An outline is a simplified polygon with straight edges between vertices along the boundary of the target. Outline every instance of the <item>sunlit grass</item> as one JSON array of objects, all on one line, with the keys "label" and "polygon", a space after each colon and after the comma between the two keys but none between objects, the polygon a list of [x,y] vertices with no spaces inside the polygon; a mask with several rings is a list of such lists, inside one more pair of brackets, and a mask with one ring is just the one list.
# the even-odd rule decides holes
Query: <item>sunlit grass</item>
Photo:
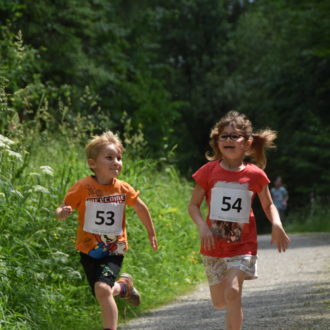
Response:
[{"label": "sunlit grass", "polygon": [[[18,142],[12,143],[3,138],[0,148],[1,163],[0,168],[0,223],[2,232],[0,238],[0,328],[9,329],[99,329],[101,325],[98,306],[91,294],[83,274],[78,255],[74,248],[76,224],[75,213],[63,222],[54,219],[54,210],[61,201],[70,185],[80,178],[89,174],[81,146],[68,145],[55,139],[42,139],[42,143],[35,137],[34,145],[28,149]],[[135,188],[141,191],[141,197],[147,204],[153,217],[159,242],[159,251],[155,252],[150,248],[146,232],[132,209],[128,208],[127,217],[129,241],[130,248],[125,258],[123,270],[133,275],[135,283],[142,295],[142,305],[138,308],[133,308],[125,302],[118,300],[121,321],[172,299],[178,294],[190,289],[199,282],[203,271],[199,260],[197,232],[187,213],[186,209],[191,187],[189,183],[181,178],[172,166],[149,160],[132,160],[127,156],[124,160],[124,170],[120,178],[128,182]]]},{"label": "sunlit grass", "polygon": [[286,230],[291,233],[296,232],[330,232],[330,209],[328,204],[324,205],[318,204],[313,206],[313,208],[308,207],[301,210],[293,212],[289,214],[286,220]]}]

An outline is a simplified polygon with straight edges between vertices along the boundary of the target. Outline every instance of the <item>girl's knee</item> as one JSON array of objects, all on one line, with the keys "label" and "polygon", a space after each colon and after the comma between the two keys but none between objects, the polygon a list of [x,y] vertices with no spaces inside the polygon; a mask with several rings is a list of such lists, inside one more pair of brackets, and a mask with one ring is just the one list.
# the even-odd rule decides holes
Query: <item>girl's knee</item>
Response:
[{"label": "girl's knee", "polygon": [[228,303],[235,301],[241,298],[241,291],[236,287],[230,287],[226,289],[224,293],[225,297],[225,301]]},{"label": "girl's knee", "polygon": [[225,302],[219,301],[212,301],[213,305],[214,308],[217,309],[222,309],[226,307],[226,306]]}]

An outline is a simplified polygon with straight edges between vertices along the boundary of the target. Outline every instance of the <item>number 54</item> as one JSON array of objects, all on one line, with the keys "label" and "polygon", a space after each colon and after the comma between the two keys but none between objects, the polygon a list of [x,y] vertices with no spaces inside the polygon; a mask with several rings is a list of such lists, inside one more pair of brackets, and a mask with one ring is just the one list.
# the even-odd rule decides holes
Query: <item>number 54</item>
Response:
[{"label": "number 54", "polygon": [[231,200],[232,198],[228,196],[223,196],[222,202],[222,206],[223,205],[225,206],[220,209],[223,211],[228,211],[232,209],[236,210],[238,213],[240,212],[242,208],[241,206],[242,200],[241,198],[237,198],[234,202],[235,203],[231,203]]}]

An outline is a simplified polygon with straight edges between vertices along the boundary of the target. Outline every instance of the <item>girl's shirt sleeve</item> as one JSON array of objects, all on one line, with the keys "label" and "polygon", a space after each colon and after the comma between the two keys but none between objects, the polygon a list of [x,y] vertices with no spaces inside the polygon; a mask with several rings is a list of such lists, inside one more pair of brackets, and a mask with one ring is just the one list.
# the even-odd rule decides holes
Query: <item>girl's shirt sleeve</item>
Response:
[{"label": "girl's shirt sleeve", "polygon": [[200,168],[192,175],[193,178],[196,182],[198,184],[206,191],[208,190],[208,185],[209,185],[208,181],[209,173],[209,164],[211,163],[206,163]]},{"label": "girl's shirt sleeve", "polygon": [[269,184],[270,182],[269,178],[263,170],[259,168],[257,168],[257,173],[255,180],[253,180],[253,186],[252,190],[258,193],[262,191],[263,187]]}]

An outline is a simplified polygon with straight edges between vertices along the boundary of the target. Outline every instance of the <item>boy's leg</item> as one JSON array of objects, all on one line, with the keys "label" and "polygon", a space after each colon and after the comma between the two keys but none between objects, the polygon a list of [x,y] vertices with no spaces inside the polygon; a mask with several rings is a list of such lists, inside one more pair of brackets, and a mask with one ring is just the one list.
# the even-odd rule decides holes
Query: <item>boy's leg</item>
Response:
[{"label": "boy's leg", "polygon": [[140,294],[133,284],[133,279],[131,275],[126,273],[123,273],[115,284],[115,285],[119,287],[119,291],[118,295],[122,298],[127,300],[128,302],[134,306],[139,306],[141,301]]},{"label": "boy's leg", "polygon": [[106,283],[98,281],[100,282],[96,282],[94,288],[95,296],[100,306],[101,314],[104,328],[108,328],[115,329],[117,328],[118,312],[117,306],[114,297],[114,290]]},{"label": "boy's leg", "polygon": [[118,309],[114,297],[116,296],[120,296],[127,300],[136,307],[140,304],[140,296],[137,290],[134,288],[131,275],[125,273],[120,276],[118,281],[114,283],[113,287],[110,287],[107,283],[98,281],[95,284],[94,288],[95,296],[100,306],[103,324],[104,328],[117,329]]},{"label": "boy's leg", "polygon": [[81,262],[84,268],[85,273],[92,290],[92,292],[95,296],[100,306],[104,328],[117,329],[118,310],[114,297],[115,296],[120,294],[120,285],[115,281],[120,271],[123,260],[123,256],[110,256],[100,259],[94,259],[87,255],[81,253]]}]

